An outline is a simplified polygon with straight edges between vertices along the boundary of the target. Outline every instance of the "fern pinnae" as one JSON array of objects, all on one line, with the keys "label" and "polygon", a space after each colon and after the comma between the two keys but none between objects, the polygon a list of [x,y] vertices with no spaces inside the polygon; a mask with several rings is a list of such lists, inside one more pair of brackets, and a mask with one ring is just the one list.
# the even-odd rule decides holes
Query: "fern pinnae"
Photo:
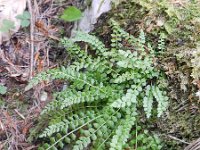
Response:
[{"label": "fern pinnae", "polygon": [[[92,133],[95,133],[99,131],[97,130],[99,130],[108,124],[109,121],[113,119],[112,118],[120,111],[120,108],[116,109],[118,110],[114,110],[116,111],[114,112],[107,118],[105,120],[100,126],[98,126],[96,130],[94,130],[96,131]],[[107,131],[106,131],[104,132],[109,132]],[[97,137],[99,137],[98,134]],[[98,147],[100,146],[98,145],[97,145]],[[108,108],[109,108],[109,107],[108,106]],[[112,109],[112,108],[111,107],[111,109]],[[116,121],[117,121],[117,120],[116,119]],[[111,131],[111,133],[112,133],[112,132]],[[104,134],[104,133],[103,132],[103,134]]]},{"label": "fern pinnae", "polygon": [[[83,137],[79,138],[81,139],[76,141],[77,145],[76,143],[73,149],[74,150],[80,149],[79,150],[86,148],[86,146],[90,144],[90,141],[89,143],[87,139],[87,141],[84,145],[82,142],[84,142],[81,138],[91,138],[92,134],[93,135],[97,136],[95,134],[99,129],[100,131],[101,127],[105,125],[109,119],[109,118],[103,123],[95,130],[88,135],[86,136],[88,137]],[[120,109],[116,110],[116,112],[120,111],[118,110]],[[109,117],[111,118],[114,114]],[[90,129],[92,129],[91,127]],[[83,145],[85,146],[82,146]]]},{"label": "fern pinnae", "polygon": [[[49,137],[53,134],[57,132],[59,132],[63,130],[64,128],[66,131],[70,123],[67,119],[65,120],[64,120],[58,123],[48,126],[39,136],[41,138],[49,136]],[[84,119],[89,117],[87,115],[86,117],[80,118],[76,121],[79,121]]]},{"label": "fern pinnae", "polygon": [[79,127],[68,133],[58,140],[53,144],[51,146],[46,149],[49,150],[59,142],[63,140],[64,138],[77,131],[85,126],[95,120],[103,116],[101,115],[100,115],[96,117],[87,122]]},{"label": "fern pinnae", "polygon": [[98,150],[102,147],[102,146],[112,135],[114,131],[112,132],[111,132],[105,140],[101,143],[97,149]]},{"label": "fern pinnae", "polygon": [[[114,132],[118,132],[115,130],[113,130],[101,144],[99,145],[98,146],[97,150],[99,150],[104,143],[112,136]],[[121,120],[118,126],[118,127],[122,125],[124,122],[125,124],[124,120]],[[120,109],[119,107],[117,111],[121,110]],[[133,121],[134,121],[134,120],[133,119]]]},{"label": "fern pinnae", "polygon": [[74,67],[69,68],[71,67],[66,68],[62,67],[61,69],[53,69],[46,72],[42,73],[35,77],[33,79],[26,88],[26,90],[28,90],[34,86],[35,86],[41,82],[41,81],[45,81],[59,79],[77,80],[79,80],[79,81],[84,83],[87,84],[92,87],[100,89],[97,87],[93,86],[94,80],[87,80],[87,76],[86,75],[82,73],[78,73],[75,69]]},{"label": "fern pinnae", "polygon": [[[84,121],[84,119],[89,118],[93,119],[91,118],[96,115],[97,115],[95,110],[94,109],[95,108],[97,108],[97,106],[88,106],[90,107],[84,106],[86,107],[81,107],[77,108],[75,108],[79,110],[77,111],[73,109],[67,110],[67,112],[65,112],[65,115],[68,117],[55,124],[53,124],[47,127],[40,136],[41,138],[43,137],[50,136],[54,133],[56,132],[63,131],[61,130],[67,126],[68,127],[69,127],[71,126],[69,125],[76,121],[80,121],[80,120]],[[83,113],[83,111],[81,111],[81,109],[86,110],[83,108],[90,108]],[[92,107],[93,109],[91,109]]]},{"label": "fern pinnae", "polygon": [[[91,102],[97,100],[101,99],[100,98],[99,96],[102,94],[105,94],[100,90],[96,90],[96,88],[94,88],[89,91],[83,92],[79,92],[73,93],[75,94],[70,97],[69,98],[67,94],[65,98],[64,96],[64,99],[61,101],[62,105],[61,104],[60,109],[62,109],[66,107],[68,107],[72,105],[81,103],[86,102]],[[106,97],[106,94],[105,95]]]}]

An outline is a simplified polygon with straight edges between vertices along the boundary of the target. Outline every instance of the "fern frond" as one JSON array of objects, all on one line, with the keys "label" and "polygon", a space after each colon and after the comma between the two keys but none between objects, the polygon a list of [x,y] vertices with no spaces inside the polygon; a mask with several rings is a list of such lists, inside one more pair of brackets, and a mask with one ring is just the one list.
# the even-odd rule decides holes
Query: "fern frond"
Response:
[{"label": "fern frond", "polygon": [[153,95],[151,91],[151,86],[148,85],[146,88],[145,92],[145,96],[143,98],[143,104],[144,110],[146,114],[147,118],[150,118],[152,109],[153,99]]},{"label": "fern frond", "polygon": [[66,134],[68,131],[69,130],[73,130],[79,126],[83,125],[88,120],[94,118],[96,116],[95,111],[91,110],[89,110],[85,112],[85,115],[87,116],[82,116],[82,115],[78,113],[68,117],[64,120],[62,120],[62,121],[55,124],[49,126],[41,133],[39,137],[40,137],[40,138],[49,136],[49,137],[53,134],[57,132],[62,132],[63,130]]},{"label": "fern frond", "polygon": [[158,41],[158,48],[161,52],[162,51],[165,49],[165,42],[164,35],[165,34],[161,33]]},{"label": "fern frond", "polygon": [[136,71],[130,70],[132,71],[128,71],[124,73],[123,73],[115,78],[113,81],[115,83],[120,83],[125,82],[130,80],[139,79],[141,78],[141,74]]},{"label": "fern frond", "polygon": [[109,22],[112,28],[113,32],[111,35],[112,36],[115,38],[112,38],[111,42],[113,43],[117,43],[113,45],[110,45],[114,47],[117,49],[118,48],[120,48],[124,45],[119,44],[120,42],[121,40],[122,42],[122,38],[127,42],[133,46],[135,46],[138,40],[136,39],[138,38],[136,38],[125,31],[120,27],[119,22],[118,24],[115,20],[111,19],[110,18],[110,22]]},{"label": "fern frond", "polygon": [[[130,134],[128,133],[130,132],[132,127],[135,123],[136,120],[135,115],[137,114],[132,113],[131,115],[127,115],[125,119],[123,120],[121,120],[121,124],[118,127],[115,132],[115,134],[112,138],[110,145],[110,149],[108,150],[122,150],[123,147],[126,143],[128,139]],[[132,112],[133,112],[137,109],[133,107]]]},{"label": "fern frond", "polygon": [[87,53],[83,50],[81,49],[79,45],[74,43],[74,42],[69,39],[65,38],[61,39],[61,42],[65,48],[67,48],[68,53],[73,57],[80,59],[84,59],[87,58]]},{"label": "fern frond", "polygon": [[139,50],[144,51],[145,50],[144,45],[146,41],[145,35],[143,30],[140,30],[140,32],[138,40],[138,46]]},{"label": "fern frond", "polygon": [[158,103],[157,112],[158,112],[157,116],[160,117],[163,113],[164,112],[166,111],[168,104],[168,97],[167,97],[165,92],[161,91],[157,86],[153,86],[152,89],[152,93]]},{"label": "fern frond", "polygon": [[59,98],[62,104],[60,108],[61,109],[66,108],[64,107],[69,107],[69,106],[85,102],[92,102],[96,100],[101,100],[103,98],[107,98],[108,95],[107,94],[105,90],[104,92],[105,87],[98,87],[99,89],[94,88],[90,88],[90,90],[88,91],[84,91],[80,92],[80,91],[73,92],[73,94],[69,95],[68,95],[64,93],[61,94],[63,95],[59,97],[61,98]]},{"label": "fern frond", "polygon": [[87,43],[89,43],[92,47],[95,51],[96,49],[97,54],[101,54],[107,51],[108,51],[108,50],[102,42],[96,37],[80,31],[77,31],[75,32],[76,36],[71,39],[74,43],[75,42],[81,41]]},{"label": "fern frond", "polygon": [[54,144],[48,146],[47,150],[49,150],[63,140],[68,136],[79,130],[90,123],[99,118],[103,116],[101,115],[98,116],[88,121],[82,125],[71,131],[63,136],[62,136],[56,141],[54,142],[56,143],[52,143]]}]

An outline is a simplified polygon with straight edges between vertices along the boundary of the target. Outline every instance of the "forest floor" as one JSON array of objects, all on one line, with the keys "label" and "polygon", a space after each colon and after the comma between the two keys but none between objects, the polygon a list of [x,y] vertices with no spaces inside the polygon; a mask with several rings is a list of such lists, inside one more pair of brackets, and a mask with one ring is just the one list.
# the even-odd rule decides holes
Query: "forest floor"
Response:
[{"label": "forest floor", "polygon": [[[41,111],[48,102],[52,100],[52,92],[62,88],[62,82],[58,81],[53,82],[51,85],[40,85],[29,91],[25,91],[25,88],[30,78],[30,61],[31,57],[34,58],[34,65],[33,76],[42,71],[59,66],[61,64],[69,62],[66,52],[59,44],[58,39],[64,36],[69,36],[74,23],[66,23],[58,19],[58,17],[66,7],[72,5],[79,6],[79,3],[71,0],[58,3],[54,3],[50,0],[41,0],[33,3],[34,29],[34,41],[30,41],[30,32],[29,28],[22,29],[13,35],[9,42],[6,42],[1,45],[2,52],[0,57],[0,84],[6,86],[7,90],[6,94],[0,96],[0,149],[18,150],[28,150],[37,149],[37,143],[30,143],[28,139],[31,128],[33,128],[36,123]],[[159,58],[159,63],[165,73],[168,80],[168,91],[170,98],[169,108],[167,112],[159,121],[155,121],[155,125],[152,130],[158,133],[165,144],[165,149],[173,149],[181,150],[195,140],[199,138],[200,132],[200,103],[194,92],[197,88],[192,84],[192,80],[190,76],[191,70],[189,67],[184,70],[184,75],[180,70],[182,64],[177,61],[176,57],[170,55],[166,55],[166,58]],[[96,26],[95,34],[100,34],[101,38],[105,40],[108,38],[107,33],[107,25],[102,22],[114,16],[113,14],[121,13],[123,8],[121,6],[111,11],[108,15],[103,15]],[[137,34],[138,27],[143,25],[142,18],[140,21],[138,18],[133,21],[125,17],[118,20],[129,33]],[[33,43],[35,48],[35,52],[34,56],[30,56],[31,47],[29,43]],[[184,84],[180,77],[181,75],[187,78],[187,84]],[[172,45],[170,40],[167,42]]]}]

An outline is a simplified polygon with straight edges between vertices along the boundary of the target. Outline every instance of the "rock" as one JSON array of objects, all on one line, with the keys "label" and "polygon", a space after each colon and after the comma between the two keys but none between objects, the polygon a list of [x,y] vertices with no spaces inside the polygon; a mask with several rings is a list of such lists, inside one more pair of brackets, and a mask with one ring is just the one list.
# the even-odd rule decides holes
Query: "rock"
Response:
[{"label": "rock", "polygon": [[41,92],[40,101],[44,102],[48,99],[48,95],[47,92],[43,91]]},{"label": "rock", "polygon": [[[111,0],[93,0],[92,3],[91,7],[86,9],[83,14],[83,16],[81,20],[76,23],[74,28],[73,31],[77,30],[80,30],[87,33],[93,30],[94,29],[94,25],[97,21],[97,20],[100,16],[100,15],[109,11],[110,9],[111,11]],[[73,32],[72,33],[72,38],[73,36]]]}]

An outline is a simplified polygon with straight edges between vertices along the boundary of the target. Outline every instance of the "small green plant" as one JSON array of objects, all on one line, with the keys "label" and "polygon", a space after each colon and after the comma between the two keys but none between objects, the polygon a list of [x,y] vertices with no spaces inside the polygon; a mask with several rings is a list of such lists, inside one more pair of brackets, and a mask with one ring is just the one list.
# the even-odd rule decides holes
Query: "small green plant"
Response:
[{"label": "small green plant", "polygon": [[0,85],[0,94],[2,95],[6,94],[7,90],[7,87],[6,87],[2,85]]},{"label": "small green plant", "polygon": [[[37,138],[44,138],[48,142],[44,142],[39,149],[62,149],[67,144],[73,145],[73,150],[79,150],[87,148],[98,150],[110,149],[111,150],[121,150],[128,141],[133,126],[136,122],[138,113],[143,107],[147,118],[152,116],[152,110],[157,113],[157,117],[160,117],[167,108],[168,104],[168,99],[162,87],[156,81],[161,75],[159,71],[153,65],[154,52],[150,44],[146,42],[145,33],[141,30],[139,37],[136,38],[121,29],[117,22],[111,19],[110,24],[112,28],[111,41],[110,49],[105,46],[99,39],[92,35],[77,31],[75,37],[71,39],[65,38],[61,40],[74,61],[68,66],[50,70],[41,73],[34,77],[26,88],[27,91],[34,86],[45,80],[48,81],[59,79],[67,80],[69,84],[65,90],[58,92],[54,94],[54,100],[48,104],[41,114],[40,125],[44,119],[48,122],[48,127],[39,127],[34,130]],[[88,49],[83,50],[76,42],[83,42],[89,45]],[[157,109],[154,109],[153,105],[157,105]]]},{"label": "small green plant", "polygon": [[21,21],[21,26],[24,27],[28,27],[30,24],[30,19],[31,15],[28,11],[24,11],[23,14],[18,15],[15,17]]},{"label": "small green plant", "polygon": [[[0,32],[8,32],[13,29],[15,29],[15,22],[12,21],[7,19],[4,19],[2,22],[2,24],[0,28]],[[15,17],[21,21],[21,27],[28,27],[30,23],[30,13],[28,11],[24,11],[23,14],[17,16]]]},{"label": "small green plant", "polygon": [[5,18],[2,22],[2,26],[0,28],[0,32],[9,32],[10,30],[15,28],[14,22],[6,19]]},{"label": "small green plant", "polygon": [[71,7],[66,8],[61,16],[61,20],[62,19],[65,21],[72,22],[78,20],[82,17],[82,15],[81,11],[77,8],[73,6],[69,6]]}]

